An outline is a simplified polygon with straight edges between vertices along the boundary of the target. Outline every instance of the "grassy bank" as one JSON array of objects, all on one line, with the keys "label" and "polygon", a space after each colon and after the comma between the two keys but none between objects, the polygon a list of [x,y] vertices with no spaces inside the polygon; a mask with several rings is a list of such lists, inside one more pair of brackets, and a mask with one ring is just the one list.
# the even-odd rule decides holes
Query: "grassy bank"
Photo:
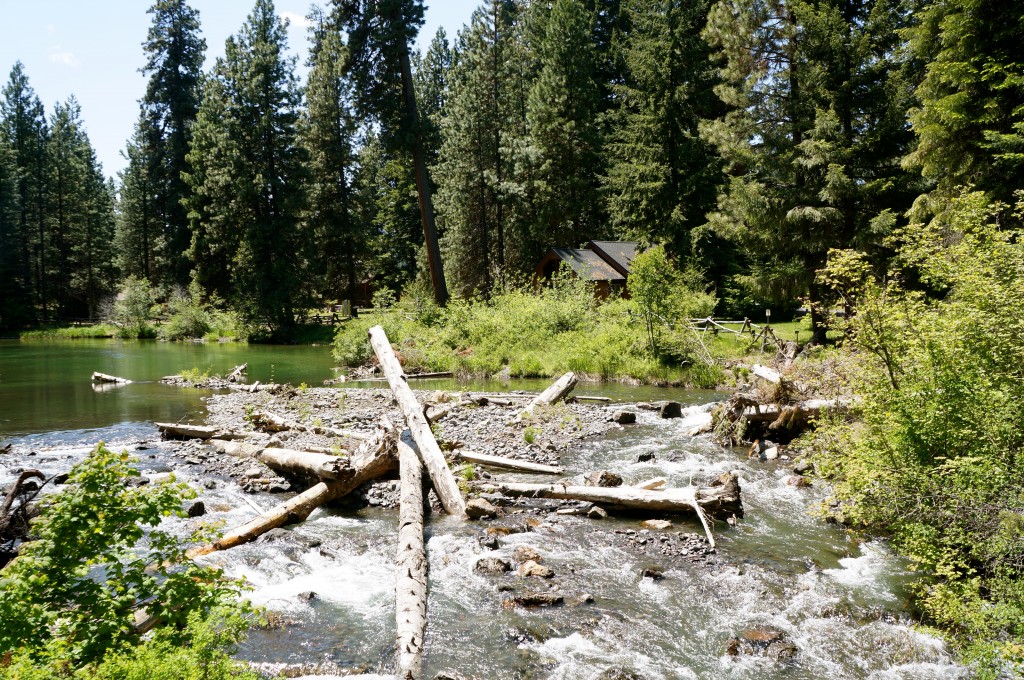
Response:
[{"label": "grassy bank", "polygon": [[60,339],[102,339],[119,337],[120,328],[112,324],[102,323],[88,325],[50,326],[23,331],[17,336],[23,340]]},{"label": "grassy bank", "polygon": [[710,387],[721,384],[727,377],[719,365],[708,365],[700,359],[700,349],[691,333],[659,328],[656,346],[652,352],[645,323],[634,301],[619,299],[596,303],[588,285],[567,281],[538,293],[514,288],[482,301],[453,300],[445,309],[439,308],[423,293],[410,295],[393,305],[380,307],[341,326],[334,341],[334,357],[344,366],[361,366],[373,356],[365,335],[369,327],[380,323],[398,349],[407,371],[451,371],[462,377],[552,377],[570,369],[589,379],[613,381],[617,380]]}]

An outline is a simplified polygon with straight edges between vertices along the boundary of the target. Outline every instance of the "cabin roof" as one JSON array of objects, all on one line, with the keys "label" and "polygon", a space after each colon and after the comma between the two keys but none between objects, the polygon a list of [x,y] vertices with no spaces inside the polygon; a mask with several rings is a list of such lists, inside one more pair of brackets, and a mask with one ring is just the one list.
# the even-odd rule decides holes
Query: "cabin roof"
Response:
[{"label": "cabin roof", "polygon": [[552,248],[545,260],[549,259],[553,254],[563,261],[569,264],[575,273],[580,276],[587,275],[590,280],[619,282],[624,281],[626,277],[593,250],[570,248]]},{"label": "cabin roof", "polygon": [[631,263],[639,250],[639,242],[605,241],[590,240],[586,248],[596,253],[622,276],[626,277],[631,271]]}]

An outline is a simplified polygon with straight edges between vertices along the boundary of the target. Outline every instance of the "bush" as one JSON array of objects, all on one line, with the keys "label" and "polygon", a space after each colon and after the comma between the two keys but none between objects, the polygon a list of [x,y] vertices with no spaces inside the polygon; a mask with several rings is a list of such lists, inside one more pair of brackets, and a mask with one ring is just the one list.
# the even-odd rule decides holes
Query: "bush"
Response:
[{"label": "bush", "polygon": [[130,276],[124,282],[113,304],[111,321],[119,327],[119,336],[123,338],[132,338],[155,337],[155,332],[149,324],[152,314],[151,310],[155,301],[149,281],[143,278]]},{"label": "bush", "polygon": [[[126,653],[141,642],[134,626],[136,610],[142,607],[165,624],[158,638],[169,645],[188,645],[197,626],[203,625],[215,609],[227,610],[229,616],[239,616],[248,609],[238,602],[239,586],[225,579],[217,569],[197,565],[186,557],[184,547],[175,537],[157,528],[166,516],[183,516],[182,501],[196,495],[187,485],[170,480],[134,489],[124,481],[139,475],[127,453],[114,453],[100,444],[71,473],[67,486],[59,493],[46,497],[40,518],[32,525],[35,539],[22,546],[19,556],[7,565],[0,580],[0,657],[16,656],[29,665],[62,663],[74,669],[98,662],[111,654]],[[210,537],[197,534],[192,538],[204,540]]]},{"label": "bush", "polygon": [[[931,620],[951,632],[967,660],[978,663],[980,678],[1024,671],[1024,469],[1019,463],[1024,452],[1024,379],[1024,323],[1018,311],[1024,284],[1024,249],[1019,234],[999,230],[996,219],[1002,206],[989,206],[982,194],[966,194],[958,200],[946,223],[910,226],[897,234],[898,269],[879,282],[849,253],[833,253],[822,280],[833,284],[857,312],[847,323],[847,351],[856,363],[853,386],[860,399],[863,424],[854,429],[837,422],[822,429],[809,444],[822,449],[817,468],[835,481],[835,498],[842,518],[853,525],[891,533],[894,545],[930,577],[918,593]],[[911,272],[918,291],[903,282]]]},{"label": "bush", "polygon": [[168,304],[169,317],[159,332],[161,339],[170,340],[210,339],[208,340],[234,339],[245,337],[247,333],[237,313],[219,310],[220,301],[215,298],[205,302],[202,288],[194,282],[189,287],[187,294],[180,293],[172,297]]}]

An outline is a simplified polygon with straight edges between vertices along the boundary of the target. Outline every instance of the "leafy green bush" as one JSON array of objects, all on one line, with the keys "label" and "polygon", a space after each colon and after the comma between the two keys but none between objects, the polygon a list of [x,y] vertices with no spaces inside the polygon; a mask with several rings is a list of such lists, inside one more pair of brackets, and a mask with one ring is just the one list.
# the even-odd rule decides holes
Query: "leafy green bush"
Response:
[{"label": "leafy green bush", "polygon": [[200,286],[194,282],[190,285],[187,294],[176,294],[168,303],[169,317],[159,331],[160,338],[166,340],[184,340],[197,339],[218,340],[245,337],[247,333],[237,313],[219,310],[220,301],[215,298],[204,302],[204,295]]},{"label": "leafy green bush", "polygon": [[113,304],[112,311],[112,320],[119,328],[119,336],[123,338],[134,338],[155,337],[155,331],[149,324],[152,314],[151,310],[155,302],[150,282],[146,279],[133,276],[129,276],[124,282]]},{"label": "leafy green bush", "polygon": [[[1024,320],[1019,309],[1024,289],[1024,248],[1020,234],[998,229],[999,206],[990,206],[981,193],[962,195],[944,222],[910,226],[895,235],[899,268],[879,282],[850,253],[833,253],[821,279],[832,285],[857,311],[846,327],[850,357],[856,362],[852,386],[859,397],[863,423],[854,429],[839,421],[821,429],[808,445],[820,449],[817,469],[835,480],[835,497],[841,517],[852,525],[891,532],[894,545],[930,577],[921,590],[922,603],[933,621],[952,633],[968,661],[979,663],[979,678],[1024,672],[1024,468],[1020,464],[1024,450]],[[916,290],[903,282],[911,274]]]},{"label": "leafy green bush", "polygon": [[[114,453],[100,444],[72,472],[62,492],[46,497],[40,518],[32,525],[35,539],[23,545],[19,555],[0,574],[0,657],[19,658],[21,667],[62,665],[74,669],[107,659],[109,654],[134,654],[141,637],[135,627],[135,612],[142,607],[165,625],[157,639],[175,647],[191,643],[190,637],[215,609],[225,610],[233,618],[248,610],[238,601],[239,585],[224,578],[217,569],[200,566],[186,558],[184,546],[174,536],[158,528],[166,517],[183,515],[182,501],[196,495],[187,485],[170,480],[137,488],[125,484],[125,479],[139,475],[127,453]],[[203,540],[210,538],[196,533],[192,538]],[[22,677],[7,669],[7,677]]]},{"label": "leafy green bush", "polygon": [[78,339],[95,339],[112,338],[119,335],[120,329],[115,325],[105,323],[85,326],[73,326],[44,328],[21,332],[18,337],[22,340]]}]

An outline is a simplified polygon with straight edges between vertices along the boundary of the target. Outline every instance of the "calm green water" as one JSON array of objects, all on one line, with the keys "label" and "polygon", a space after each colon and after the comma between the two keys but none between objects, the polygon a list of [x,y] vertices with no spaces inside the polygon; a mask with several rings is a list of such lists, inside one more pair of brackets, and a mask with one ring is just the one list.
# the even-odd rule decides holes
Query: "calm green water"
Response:
[{"label": "calm green water", "polygon": [[[329,347],[222,344],[163,343],[154,341],[83,340],[61,341],[36,341],[0,340],[0,438],[48,431],[102,428],[119,423],[161,420],[177,421],[184,416],[202,415],[202,398],[210,393],[204,390],[172,388],[158,383],[160,377],[193,368],[221,375],[240,363],[249,362],[249,380],[318,384],[335,374]],[[94,388],[90,379],[93,370],[123,377],[137,382],[126,386]]]}]

